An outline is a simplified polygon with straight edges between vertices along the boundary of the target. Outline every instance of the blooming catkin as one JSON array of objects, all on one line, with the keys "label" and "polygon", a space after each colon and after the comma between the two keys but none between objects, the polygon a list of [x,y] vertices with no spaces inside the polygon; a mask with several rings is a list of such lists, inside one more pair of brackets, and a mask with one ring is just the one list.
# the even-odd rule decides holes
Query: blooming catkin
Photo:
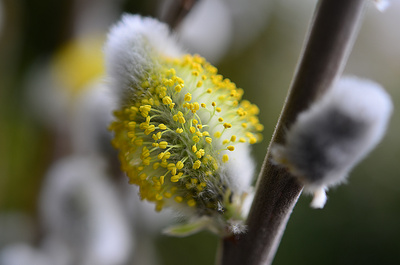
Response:
[{"label": "blooming catkin", "polygon": [[210,218],[212,230],[222,234],[230,229],[228,224],[243,219],[241,207],[249,189],[253,171],[253,163],[249,156],[249,145],[258,142],[261,138],[259,133],[263,128],[257,117],[259,108],[246,100],[242,100],[243,90],[227,79],[218,74],[217,69],[198,55],[182,55],[171,37],[166,26],[152,19],[135,16],[125,15],[120,23],[112,28],[105,48],[107,68],[111,88],[119,92],[120,109],[115,111],[115,120],[109,127],[114,133],[113,146],[118,149],[122,169],[128,177],[130,183],[140,186],[140,198],[155,203],[157,212],[167,206],[178,210],[185,215]]},{"label": "blooming catkin", "polygon": [[392,104],[389,96],[382,87],[371,81],[347,77],[340,80],[318,101],[307,110],[299,114],[298,118],[286,135],[286,141],[284,145],[275,145],[272,149],[272,155],[275,162],[285,166],[304,184],[307,191],[314,193],[314,199],[311,205],[316,208],[322,208],[326,200],[325,190],[330,186],[334,186],[344,181],[350,170],[376,146],[383,136],[392,110]]}]

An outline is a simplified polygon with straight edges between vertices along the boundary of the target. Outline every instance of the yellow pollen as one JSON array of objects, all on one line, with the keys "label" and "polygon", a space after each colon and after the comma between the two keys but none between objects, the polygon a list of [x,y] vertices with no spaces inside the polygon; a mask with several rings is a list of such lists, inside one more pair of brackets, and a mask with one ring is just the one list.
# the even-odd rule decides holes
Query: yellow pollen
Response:
[{"label": "yellow pollen", "polygon": [[218,120],[219,122],[223,122],[223,118],[221,116]]},{"label": "yellow pollen", "polygon": [[159,147],[162,149],[166,149],[166,148],[168,144],[166,141],[163,141],[159,143]]},{"label": "yellow pollen", "polygon": [[178,128],[177,127],[176,132],[180,134],[181,132],[182,134],[183,130],[182,128]]},{"label": "yellow pollen", "polygon": [[229,123],[225,123],[222,125],[226,128],[230,128],[233,126]]},{"label": "yellow pollen", "polygon": [[203,126],[200,124],[198,125],[197,126],[198,129],[202,129]]},{"label": "yellow pollen", "polygon": [[235,136],[237,135],[232,135],[230,140],[231,142],[235,142],[237,137]]},{"label": "yellow pollen", "polygon": [[205,139],[207,143],[210,143],[208,144],[212,143],[212,138],[210,137],[206,137]]},{"label": "yellow pollen", "polygon": [[179,84],[175,86],[175,90],[176,92],[180,92],[182,90],[183,86],[184,85]]},{"label": "yellow pollen", "polygon": [[215,107],[216,105],[216,103],[214,102],[212,102],[212,106]]},{"label": "yellow pollen", "polygon": [[193,119],[192,123],[195,125],[199,122],[195,119]]},{"label": "yellow pollen", "polygon": [[191,200],[187,201],[188,206],[193,207],[196,205],[196,201],[193,199],[189,199]]},{"label": "yellow pollen", "polygon": [[225,163],[229,161],[229,156],[226,154],[224,154],[222,158],[222,161]]},{"label": "yellow pollen", "polygon": [[194,134],[196,131],[195,127],[191,126],[190,129],[189,129],[192,134]]},{"label": "yellow pollen", "polygon": [[246,142],[245,138],[241,137],[240,139],[239,137],[239,142],[244,143]]},{"label": "yellow pollen", "polygon": [[258,140],[254,137],[250,137],[249,142],[251,144],[255,144],[257,141]]},{"label": "yellow pollen", "polygon": [[185,164],[181,161],[178,161],[176,164],[176,168],[178,169],[182,169],[184,165]]},{"label": "yellow pollen", "polygon": [[229,146],[226,148],[230,151],[234,151],[235,147],[234,149],[234,146]]},{"label": "yellow pollen", "polygon": [[220,107],[217,107],[216,110],[217,112],[221,112],[222,111]]},{"label": "yellow pollen", "polygon": [[197,150],[196,144],[195,143],[192,147],[192,151],[195,153]]},{"label": "yellow pollen", "polygon": [[164,130],[168,129],[167,128],[167,126],[161,123],[161,124],[158,125],[159,129]]},{"label": "yellow pollen", "polygon": [[170,105],[172,103],[172,99],[168,96],[165,96],[162,100],[163,103],[167,105]]},{"label": "yellow pollen", "polygon": [[188,94],[185,94],[184,99],[186,101],[191,101],[192,97],[192,95],[190,93],[186,93]]},{"label": "yellow pollen", "polygon": [[206,104],[205,103],[201,103],[201,107],[206,108]]},{"label": "yellow pollen", "polygon": [[180,196],[176,196],[174,200],[178,203],[181,203],[183,200],[184,199]]},{"label": "yellow pollen", "polygon": [[198,136],[193,136],[192,140],[196,143],[200,141],[198,140],[200,140]]},{"label": "yellow pollen", "polygon": [[193,165],[193,169],[199,169],[201,165],[201,161],[200,160],[196,160],[194,164]]}]

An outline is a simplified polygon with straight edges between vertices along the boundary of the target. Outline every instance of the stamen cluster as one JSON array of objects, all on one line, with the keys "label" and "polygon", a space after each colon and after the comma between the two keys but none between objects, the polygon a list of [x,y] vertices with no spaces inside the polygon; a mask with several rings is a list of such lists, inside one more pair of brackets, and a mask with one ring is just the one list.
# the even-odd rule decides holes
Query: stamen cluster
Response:
[{"label": "stamen cluster", "polygon": [[116,120],[109,126],[116,136],[111,143],[118,149],[122,170],[127,174],[130,183],[139,186],[141,198],[155,203],[157,212],[169,205],[184,211],[193,211],[200,216],[220,215],[225,220],[233,216],[240,215],[240,209],[231,206],[237,201],[241,201],[246,194],[237,192],[231,185],[232,180],[226,172],[237,146],[253,144],[261,140],[259,132],[264,130],[257,117],[259,108],[246,100],[241,100],[244,91],[217,73],[217,69],[200,56],[185,55],[181,58],[175,59],[166,58],[160,60],[153,69],[148,69],[139,84],[133,87],[123,107],[114,113]]}]

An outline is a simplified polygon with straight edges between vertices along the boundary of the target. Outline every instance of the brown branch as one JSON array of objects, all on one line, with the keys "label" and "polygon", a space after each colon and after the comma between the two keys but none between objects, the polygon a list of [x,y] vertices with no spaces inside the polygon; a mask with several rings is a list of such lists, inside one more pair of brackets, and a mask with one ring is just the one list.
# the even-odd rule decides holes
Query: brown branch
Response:
[{"label": "brown branch", "polygon": [[[310,27],[309,33],[280,118],[270,145],[284,142],[285,131],[295,120],[299,112],[305,110],[317,98],[326,91],[342,72],[355,40],[360,24],[366,0],[320,0]],[[237,265],[241,264],[252,265],[271,264],[274,257],[292,210],[303,188],[291,174],[284,169],[270,163],[270,155],[268,151],[259,178],[255,198],[247,221],[248,229],[247,233],[237,237],[225,238],[222,243],[223,251],[220,259],[221,265]]]},{"label": "brown branch", "polygon": [[174,29],[179,26],[179,25],[186,16],[192,9],[199,0],[171,0],[173,1],[164,2],[163,9],[164,9],[161,14],[159,19],[169,25],[171,29]]}]

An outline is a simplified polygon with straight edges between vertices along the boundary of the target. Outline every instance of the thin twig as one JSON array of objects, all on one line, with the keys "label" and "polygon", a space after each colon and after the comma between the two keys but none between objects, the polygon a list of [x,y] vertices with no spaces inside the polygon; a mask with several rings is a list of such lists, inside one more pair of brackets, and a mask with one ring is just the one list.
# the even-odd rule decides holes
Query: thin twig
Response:
[{"label": "thin twig", "polygon": [[[270,145],[277,143],[284,143],[285,131],[295,120],[299,112],[307,109],[312,102],[327,90],[342,72],[355,40],[360,24],[366,0],[320,0],[310,27],[309,33],[280,118]],[[269,151],[259,176],[255,198],[247,221],[248,229],[247,233],[237,237],[225,238],[222,243],[221,265],[227,265],[264,265],[271,264],[274,257],[292,210],[303,188],[286,169],[271,164]]]},{"label": "thin twig", "polygon": [[170,1],[165,1],[162,6],[164,10],[163,11],[160,15],[160,20],[164,22],[169,25],[171,29],[174,29],[178,27],[182,21],[192,9],[196,4],[200,0],[174,0]]}]

